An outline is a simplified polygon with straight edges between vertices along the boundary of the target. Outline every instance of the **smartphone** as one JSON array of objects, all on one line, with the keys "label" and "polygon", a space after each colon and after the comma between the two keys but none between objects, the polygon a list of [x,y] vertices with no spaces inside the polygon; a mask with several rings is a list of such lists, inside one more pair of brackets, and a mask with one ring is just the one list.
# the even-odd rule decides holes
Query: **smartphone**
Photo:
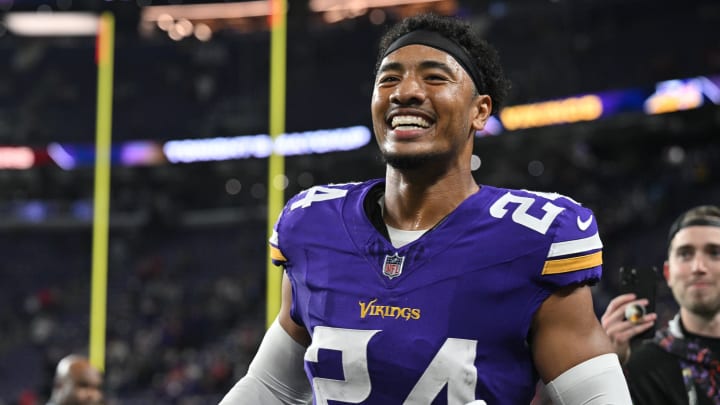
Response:
[{"label": "smartphone", "polygon": [[[656,294],[659,281],[657,268],[653,266],[646,266],[642,267],[620,267],[620,294],[630,293],[634,293],[638,299],[644,298],[648,300],[648,304],[644,307],[636,308],[632,308],[636,314],[642,315],[655,312]],[[654,326],[642,333],[633,337],[633,341],[648,339],[653,337],[655,333],[655,326]]]}]

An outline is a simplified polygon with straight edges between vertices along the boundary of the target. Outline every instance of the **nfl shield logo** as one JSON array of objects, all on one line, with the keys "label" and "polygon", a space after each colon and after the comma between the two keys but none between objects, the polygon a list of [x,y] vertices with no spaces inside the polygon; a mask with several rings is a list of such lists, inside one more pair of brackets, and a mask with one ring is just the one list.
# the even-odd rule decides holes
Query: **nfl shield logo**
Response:
[{"label": "nfl shield logo", "polygon": [[399,256],[396,252],[393,256],[387,255],[385,257],[383,269],[383,274],[389,278],[392,279],[401,275],[404,261],[404,256]]}]

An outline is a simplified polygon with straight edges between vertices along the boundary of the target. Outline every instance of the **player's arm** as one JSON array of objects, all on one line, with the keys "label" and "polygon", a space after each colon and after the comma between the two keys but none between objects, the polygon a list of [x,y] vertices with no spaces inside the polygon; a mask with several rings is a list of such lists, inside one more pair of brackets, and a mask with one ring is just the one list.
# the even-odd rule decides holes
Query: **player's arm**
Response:
[{"label": "player's arm", "polygon": [[303,346],[303,350],[309,346],[311,342],[311,339],[307,331],[304,327],[297,324],[291,317],[290,313],[292,301],[292,285],[287,275],[284,272],[282,282],[282,298],[280,312],[278,316],[278,321],[280,325],[294,341]]},{"label": "player's arm", "polygon": [[302,405],[310,403],[312,394],[310,384],[304,372],[304,353],[311,340],[305,329],[293,321],[290,315],[290,308],[292,300],[292,289],[289,279],[284,274],[282,285],[282,300],[280,312],[278,316],[266,333],[256,354],[249,367],[246,375],[239,380],[221,401],[219,405],[260,404],[292,404]]},{"label": "player's arm", "polygon": [[631,404],[626,382],[618,359],[606,334],[595,316],[590,288],[586,285],[574,285],[559,289],[543,302],[533,318],[530,341],[536,367],[546,387],[546,394],[550,396],[555,404]]}]

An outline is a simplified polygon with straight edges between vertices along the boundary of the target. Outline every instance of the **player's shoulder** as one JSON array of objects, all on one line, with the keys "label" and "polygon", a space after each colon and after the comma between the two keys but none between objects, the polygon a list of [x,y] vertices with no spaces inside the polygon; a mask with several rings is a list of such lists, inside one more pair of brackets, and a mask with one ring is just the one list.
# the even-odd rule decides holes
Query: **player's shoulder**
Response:
[{"label": "player's shoulder", "polygon": [[304,222],[325,223],[339,216],[343,209],[349,202],[351,206],[362,206],[362,197],[378,182],[374,180],[369,181],[315,185],[298,193],[288,200],[283,209],[278,222],[287,224]]},{"label": "player's shoulder", "polygon": [[301,191],[289,199],[286,205],[286,210],[293,211],[299,208],[311,208],[319,202],[328,202],[331,204],[337,204],[342,202],[351,191],[361,191],[371,187],[376,181],[366,181],[364,182],[330,183],[326,184],[316,185]]},{"label": "player's shoulder", "polygon": [[[348,198],[353,199],[356,206],[361,206],[361,196],[365,195],[364,190],[370,190],[378,181],[358,182],[315,185],[296,194],[288,200],[278,218],[273,229],[273,233],[269,241],[276,250],[273,254],[273,260],[280,262],[285,261],[284,255],[280,250],[280,244],[284,245],[283,252],[294,242],[301,243],[306,243],[310,238],[321,237],[317,235],[328,235],[324,232],[330,228],[335,229],[339,221],[343,221],[343,210]],[[356,207],[353,212],[362,210]]]},{"label": "player's shoulder", "polygon": [[555,192],[507,188],[483,186],[492,189],[496,200],[502,199],[515,202],[519,204],[533,204],[538,203],[542,204],[549,203],[574,212],[584,212],[589,210],[584,207],[582,203],[567,195]]},{"label": "player's shoulder", "polygon": [[593,212],[571,197],[560,193],[519,189],[488,187],[492,196],[489,206],[489,212],[492,217],[510,220],[529,229],[545,235],[553,235],[556,239],[573,239],[597,233],[597,226]]}]

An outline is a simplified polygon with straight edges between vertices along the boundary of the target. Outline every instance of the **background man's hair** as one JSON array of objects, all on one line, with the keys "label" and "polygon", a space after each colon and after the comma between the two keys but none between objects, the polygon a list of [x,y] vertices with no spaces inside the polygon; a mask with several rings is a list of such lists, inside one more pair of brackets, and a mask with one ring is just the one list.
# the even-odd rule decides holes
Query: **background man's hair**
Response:
[{"label": "background man's hair", "polygon": [[386,50],[396,40],[407,33],[419,30],[435,31],[452,40],[462,47],[475,62],[479,68],[482,76],[482,89],[477,89],[478,92],[489,95],[492,100],[492,114],[497,113],[502,106],[511,84],[505,77],[496,49],[479,36],[469,23],[458,18],[441,16],[433,14],[421,14],[403,20],[388,30],[381,38],[375,68],[376,74]]},{"label": "background man's hair", "polygon": [[668,235],[668,246],[670,245],[676,233],[684,227],[695,224],[698,225],[715,225],[720,226],[720,206],[708,205],[702,205],[690,209],[681,214],[671,225]]}]

